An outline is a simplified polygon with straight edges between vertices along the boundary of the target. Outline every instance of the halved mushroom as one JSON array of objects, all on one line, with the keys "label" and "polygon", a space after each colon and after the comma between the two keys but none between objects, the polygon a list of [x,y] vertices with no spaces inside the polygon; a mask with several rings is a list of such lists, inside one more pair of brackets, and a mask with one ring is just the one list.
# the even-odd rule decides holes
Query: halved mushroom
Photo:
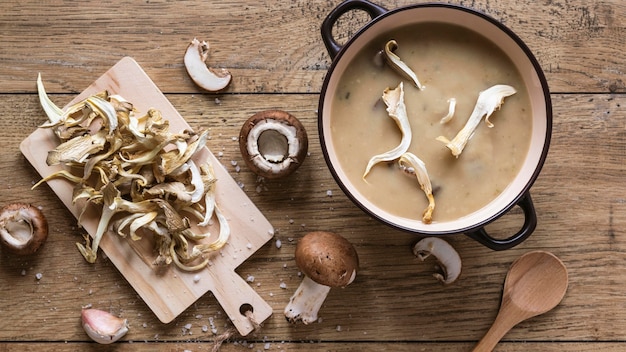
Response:
[{"label": "halved mushroom", "polygon": [[280,178],[289,175],[299,167],[305,159],[308,151],[308,138],[305,128],[296,117],[284,111],[276,110],[267,110],[255,114],[244,123],[240,131],[239,140],[240,150],[245,162],[255,174],[270,179]]},{"label": "halved mushroom", "polygon": [[207,66],[206,61],[209,55],[209,44],[205,41],[200,42],[198,39],[194,38],[187,48],[184,57],[184,63],[188,73],[191,78],[197,85],[206,90],[211,91],[219,91],[225,88],[230,82],[232,77],[228,70],[224,69],[215,69]]},{"label": "halved mushroom", "polygon": [[457,280],[461,272],[462,264],[461,259],[458,253],[449,243],[442,239],[437,237],[426,237],[415,244],[412,249],[414,255],[423,261],[431,255],[435,257],[442,272],[434,272],[433,276],[443,284],[450,284]]},{"label": "halved mushroom", "polygon": [[48,224],[46,218],[39,208],[29,204],[21,203],[13,203],[3,207],[0,211],[0,242],[8,249],[14,253],[20,255],[27,255],[35,253],[46,240],[48,235]]}]

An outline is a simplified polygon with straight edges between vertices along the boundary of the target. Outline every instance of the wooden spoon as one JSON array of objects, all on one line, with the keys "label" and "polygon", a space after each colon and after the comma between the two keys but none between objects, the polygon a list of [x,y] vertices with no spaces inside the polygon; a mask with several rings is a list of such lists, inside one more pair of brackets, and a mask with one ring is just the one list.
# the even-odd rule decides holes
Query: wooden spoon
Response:
[{"label": "wooden spoon", "polygon": [[524,254],[513,263],[505,279],[501,306],[493,325],[475,347],[473,352],[492,351],[501,338],[514,326],[527,319],[545,313],[558,305],[564,296],[568,285],[568,276],[566,268],[559,258],[551,253],[543,251],[535,251]]}]

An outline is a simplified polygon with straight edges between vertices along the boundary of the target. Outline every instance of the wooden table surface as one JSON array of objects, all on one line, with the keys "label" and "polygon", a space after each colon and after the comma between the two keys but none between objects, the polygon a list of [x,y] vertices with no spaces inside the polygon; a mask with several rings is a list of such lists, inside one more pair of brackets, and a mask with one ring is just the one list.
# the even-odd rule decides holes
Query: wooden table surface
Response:
[{"label": "wooden table surface", "polygon": [[[523,253],[535,250],[549,250],[561,258],[569,270],[569,289],[562,303],[554,310],[517,325],[497,347],[498,351],[626,351],[626,187],[623,180],[626,151],[626,26],[626,2],[619,0],[560,0],[524,1],[452,0],[495,17],[516,32],[534,52],[548,79],[554,112],[552,141],[547,161],[531,191],[538,216],[538,227],[529,239],[511,250],[495,252],[462,235],[447,238],[463,258],[463,274],[455,284],[443,287],[431,277],[432,263],[420,263],[409,250],[418,237],[385,227],[362,212],[342,193],[325,165],[317,133],[317,104],[323,80],[331,62],[319,35],[320,23],[339,1],[162,1],[26,1],[0,3],[0,205],[23,200],[41,206],[50,223],[50,237],[38,253],[22,258],[0,250],[0,351],[56,350],[61,351],[211,351],[217,336],[233,328],[212,293],[206,294],[168,325],[160,322],[111,262],[101,255],[95,264],[86,263],[75,248],[83,233],[70,213],[48,187],[30,188],[41,178],[19,151],[19,144],[45,120],[37,99],[35,81],[40,71],[53,100],[63,106],[123,57],[130,56],[136,60],[190,124],[211,128],[210,149],[220,154],[221,163],[275,227],[275,237],[236,270],[243,277],[255,277],[251,285],[273,308],[274,314],[257,331],[244,337],[236,334],[222,344],[221,351],[469,351],[488,328],[497,314],[505,273],[512,262]],[[355,244],[361,260],[361,271],[351,287],[331,291],[315,324],[294,326],[286,322],[282,310],[301,280],[293,256],[296,242],[306,231],[331,230],[341,234]],[[310,136],[309,155],[297,173],[284,180],[259,182],[243,163],[236,138],[243,123],[251,114],[268,109],[288,110],[303,122]],[[204,93],[191,82],[182,63],[183,51],[194,36],[211,42],[211,65],[229,68],[234,77],[229,89],[219,94]],[[132,328],[122,341],[107,347],[91,342],[80,327],[81,307],[89,304],[127,318]],[[361,12],[346,14],[338,24],[337,36],[343,40],[353,34],[368,18]],[[488,226],[491,232],[504,233],[518,228],[519,210]],[[378,4],[391,9],[415,2],[382,0]]]}]

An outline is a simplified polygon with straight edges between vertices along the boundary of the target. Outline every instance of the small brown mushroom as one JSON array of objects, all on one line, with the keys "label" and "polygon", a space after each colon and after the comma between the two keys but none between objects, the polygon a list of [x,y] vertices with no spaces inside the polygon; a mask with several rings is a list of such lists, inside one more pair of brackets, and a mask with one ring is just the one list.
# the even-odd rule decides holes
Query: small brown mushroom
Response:
[{"label": "small brown mushroom", "polygon": [[257,175],[270,179],[284,177],[295,171],[302,163],[306,157],[308,149],[308,138],[305,128],[296,117],[284,111],[276,110],[267,110],[255,114],[244,123],[240,131],[239,140],[240,149],[245,162],[250,169]]},{"label": "small brown mushroom", "polygon": [[46,240],[48,235],[48,224],[46,219],[41,210],[32,205],[24,203],[13,203],[3,207],[0,211],[0,243],[13,253],[20,255],[27,255],[35,253]]},{"label": "small brown mushroom", "polygon": [[357,252],[350,242],[341,236],[331,232],[317,231],[308,233],[298,242],[295,252],[296,263],[305,277],[291,298],[284,311],[285,316],[290,323],[296,323],[300,321],[306,324],[317,321],[318,312],[332,287],[345,287],[354,281],[358,268],[359,262]]}]

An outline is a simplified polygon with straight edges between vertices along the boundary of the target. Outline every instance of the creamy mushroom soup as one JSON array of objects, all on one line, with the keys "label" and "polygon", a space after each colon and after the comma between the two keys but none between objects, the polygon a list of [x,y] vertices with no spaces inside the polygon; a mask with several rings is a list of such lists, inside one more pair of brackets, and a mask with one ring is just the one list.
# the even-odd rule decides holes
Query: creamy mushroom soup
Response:
[{"label": "creamy mushroom soup", "polygon": [[[378,38],[358,53],[340,77],[331,109],[331,136],[342,168],[356,188],[370,201],[394,215],[419,220],[428,202],[415,177],[409,177],[400,171],[396,162],[378,163],[363,180],[362,176],[371,157],[393,149],[400,143],[401,133],[398,126],[388,115],[381,97],[386,88],[396,88],[400,82],[404,82],[405,102],[412,132],[412,142],[408,150],[425,162],[432,184],[436,205],[433,215],[433,222],[454,220],[480,209],[502,192],[517,174],[529,149],[531,130],[530,101],[521,77],[509,58],[491,42],[478,34],[449,24],[424,23],[403,28]],[[451,140],[465,124],[475,106],[479,93],[496,84],[510,85],[516,89],[517,93],[504,99],[502,106],[491,115],[490,120],[495,126],[491,129],[482,120],[460,156],[455,158],[445,144],[435,139],[441,135]],[[397,40],[398,47],[395,52],[416,74],[425,89],[421,91],[382,61],[378,53],[390,39]],[[447,114],[451,97],[456,99],[456,111],[451,121],[442,125],[439,120]]]}]

